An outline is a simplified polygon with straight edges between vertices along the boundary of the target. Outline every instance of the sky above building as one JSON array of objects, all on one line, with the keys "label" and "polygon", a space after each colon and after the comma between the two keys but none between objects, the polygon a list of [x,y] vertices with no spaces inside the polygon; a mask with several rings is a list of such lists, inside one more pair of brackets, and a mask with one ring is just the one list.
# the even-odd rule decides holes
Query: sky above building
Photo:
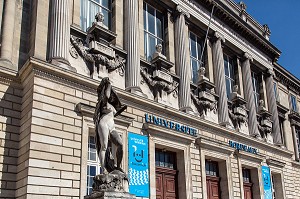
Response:
[{"label": "sky above building", "polygon": [[[247,6],[246,11],[256,20],[261,24],[267,24],[271,31],[270,41],[282,52],[278,62],[281,65],[299,79],[300,79],[300,11],[300,0],[242,0]],[[238,3],[241,0],[234,0]]]}]

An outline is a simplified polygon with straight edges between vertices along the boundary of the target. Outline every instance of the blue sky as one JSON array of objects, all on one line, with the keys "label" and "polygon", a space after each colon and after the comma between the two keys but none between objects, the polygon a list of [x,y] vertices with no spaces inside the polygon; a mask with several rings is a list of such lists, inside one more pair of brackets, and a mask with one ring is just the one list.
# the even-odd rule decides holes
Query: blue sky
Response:
[{"label": "blue sky", "polygon": [[[300,0],[242,0],[247,6],[246,11],[255,19],[261,24],[268,24],[271,31],[270,41],[282,52],[278,62],[280,64],[284,67],[299,79],[300,79]],[[235,0],[236,2],[240,2],[239,0]]]}]

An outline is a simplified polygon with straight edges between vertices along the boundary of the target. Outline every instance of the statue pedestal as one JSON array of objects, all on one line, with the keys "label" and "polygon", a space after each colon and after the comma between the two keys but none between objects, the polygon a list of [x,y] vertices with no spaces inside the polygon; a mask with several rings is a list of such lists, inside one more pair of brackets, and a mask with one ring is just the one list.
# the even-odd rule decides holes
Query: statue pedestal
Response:
[{"label": "statue pedestal", "polygon": [[102,192],[95,192],[91,195],[83,197],[85,198],[83,199],[135,199],[137,198],[133,195],[126,192],[114,191],[104,191]]},{"label": "statue pedestal", "polygon": [[120,198],[129,199],[133,199],[137,198],[133,195],[128,193],[128,179],[127,175],[123,172],[119,170],[115,170],[107,174],[100,174],[94,177],[93,190],[92,194],[88,196],[85,196],[84,199],[122,199]]}]

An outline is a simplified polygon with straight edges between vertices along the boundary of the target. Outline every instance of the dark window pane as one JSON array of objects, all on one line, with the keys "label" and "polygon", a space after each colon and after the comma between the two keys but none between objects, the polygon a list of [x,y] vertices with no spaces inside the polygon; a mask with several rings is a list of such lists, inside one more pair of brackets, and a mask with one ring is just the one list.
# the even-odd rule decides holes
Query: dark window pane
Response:
[{"label": "dark window pane", "polygon": [[224,64],[225,76],[229,77],[228,63],[227,60],[224,60]]},{"label": "dark window pane", "polygon": [[108,9],[110,9],[110,0],[102,0],[102,6]]},{"label": "dark window pane", "polygon": [[143,16],[144,22],[144,30],[147,30],[147,19],[146,21],[147,16],[146,6],[147,6],[144,2],[143,8],[144,6],[143,13],[144,18]]},{"label": "dark window pane", "polygon": [[95,176],[96,174],[96,166],[90,166],[90,174],[91,176]]},{"label": "dark window pane", "polygon": [[147,6],[148,12],[148,28],[147,30],[153,34],[155,34],[155,11],[151,6]]},{"label": "dark window pane", "polygon": [[109,27],[109,26],[110,22],[109,24],[110,17],[110,13],[106,10],[102,9],[102,12],[104,16],[104,25],[108,27]]},{"label": "dark window pane", "polygon": [[149,35],[148,37],[149,41],[148,46],[148,60],[151,60],[154,53],[155,53],[156,39],[153,37]]},{"label": "dark window pane", "polygon": [[191,38],[190,42],[191,40],[191,56],[194,56],[192,57],[197,58],[196,43],[196,41],[195,40]]},{"label": "dark window pane", "polygon": [[231,89],[230,80],[226,78],[226,87],[227,97],[229,98],[231,93]]},{"label": "dark window pane", "polygon": [[157,11],[156,12],[156,18],[157,16],[156,21],[157,35],[156,33],[157,37],[158,37],[162,39],[163,37],[163,17],[161,13]]},{"label": "dark window pane", "polygon": [[201,59],[202,48],[202,44],[199,42],[201,42],[199,38],[197,40],[197,46],[198,56],[198,60],[201,61],[203,61],[199,59]]}]

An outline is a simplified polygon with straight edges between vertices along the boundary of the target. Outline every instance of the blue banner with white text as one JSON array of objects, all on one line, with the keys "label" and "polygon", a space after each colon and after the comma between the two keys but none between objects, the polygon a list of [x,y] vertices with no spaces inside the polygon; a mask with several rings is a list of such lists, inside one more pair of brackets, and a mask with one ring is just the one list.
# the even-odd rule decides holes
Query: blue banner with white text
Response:
[{"label": "blue banner with white text", "polygon": [[267,166],[262,166],[262,176],[264,191],[264,199],[272,199],[272,186],[271,181],[270,168]]},{"label": "blue banner with white text", "polygon": [[148,151],[148,137],[142,135],[136,134],[129,132],[128,135],[128,155],[129,159],[128,163],[129,179],[129,192],[139,197],[149,197],[149,174]]}]

